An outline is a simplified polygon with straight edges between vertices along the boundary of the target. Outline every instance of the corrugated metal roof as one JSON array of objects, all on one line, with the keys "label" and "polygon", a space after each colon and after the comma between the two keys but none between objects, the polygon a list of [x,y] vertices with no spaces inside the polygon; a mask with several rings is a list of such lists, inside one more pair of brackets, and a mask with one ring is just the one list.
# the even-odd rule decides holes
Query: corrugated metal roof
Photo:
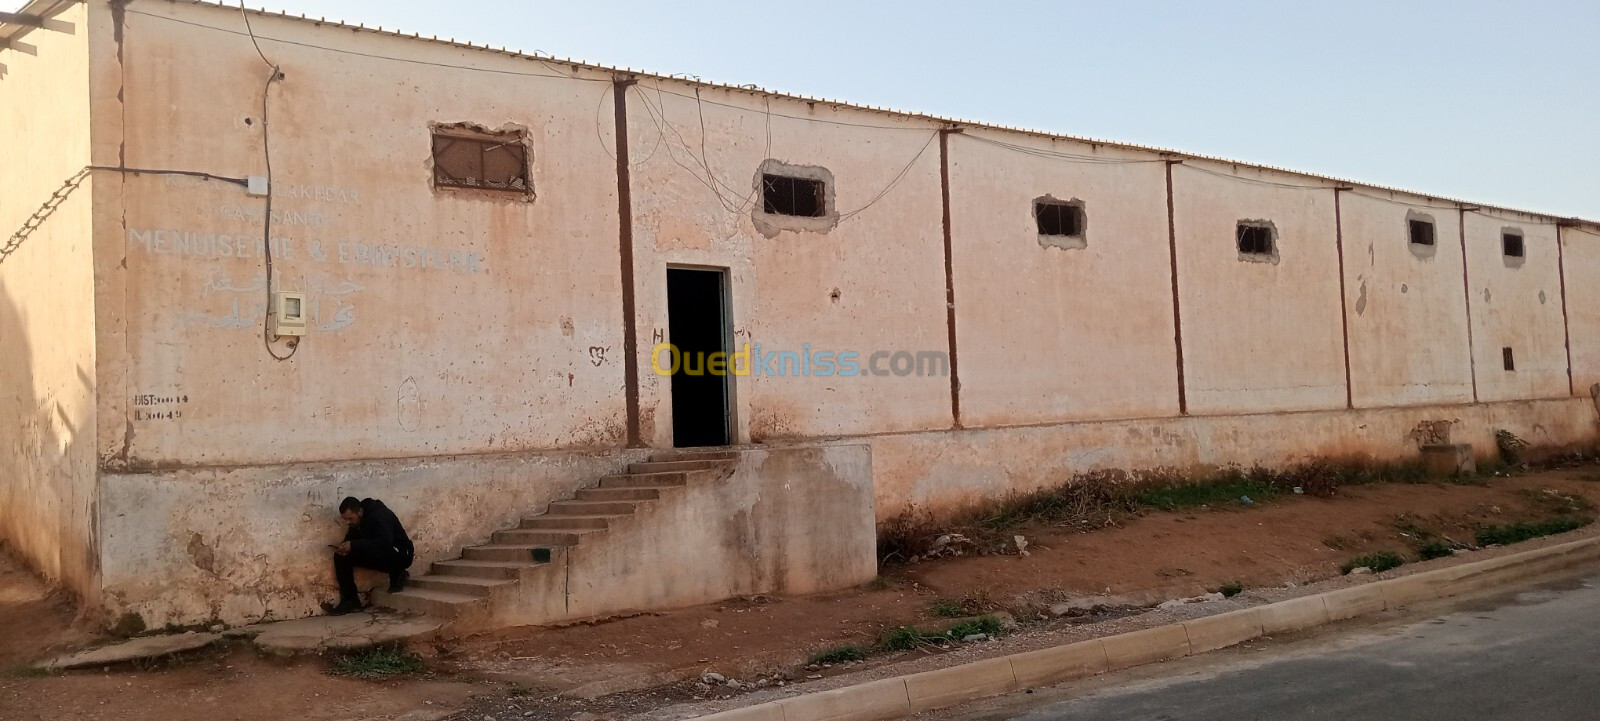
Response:
[{"label": "corrugated metal roof", "polygon": [[[54,16],[58,10],[62,7],[82,0],[32,0],[21,5],[13,14],[28,17],[37,17],[48,18]],[[8,46],[12,40],[18,40],[29,33],[40,29],[30,24],[11,22],[0,22],[0,51],[11,50]]]},{"label": "corrugated metal roof", "polygon": [[[1177,159],[1203,161],[1286,174],[1338,186],[1363,188],[1463,206],[1525,215],[1562,223],[1577,223],[1600,227],[1600,221],[1471,201],[1275,166],[1189,152],[1168,148],[1073,135],[869,105],[835,99],[790,94],[750,84],[734,85],[678,75],[668,75],[632,68],[622,68],[578,60],[428,36],[322,17],[251,8],[249,12],[258,16],[282,18],[436,44],[527,59],[543,63],[557,63],[574,68],[613,73],[794,101],[817,103],[878,113],[901,119],[918,119],[937,124],[993,130],[1157,154]],[[208,6],[236,11],[238,6],[215,0],[168,0],[168,2]],[[31,14],[34,7],[50,7],[83,0],[33,0],[23,11]],[[0,24],[0,37],[5,37],[6,25]]]}]

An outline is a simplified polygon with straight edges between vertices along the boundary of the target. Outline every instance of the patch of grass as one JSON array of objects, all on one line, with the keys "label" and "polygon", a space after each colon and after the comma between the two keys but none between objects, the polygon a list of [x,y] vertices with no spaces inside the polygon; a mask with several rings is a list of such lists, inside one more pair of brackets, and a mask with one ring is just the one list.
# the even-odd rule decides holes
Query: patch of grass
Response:
[{"label": "patch of grass", "polygon": [[1221,585],[1218,590],[1225,598],[1230,598],[1243,592],[1244,588],[1243,584],[1238,581],[1231,581]]},{"label": "patch of grass", "polygon": [[1480,546],[1499,545],[1508,545],[1536,538],[1572,531],[1590,524],[1592,519],[1573,516],[1562,516],[1541,521],[1485,526],[1478,529],[1476,533],[1476,541]]},{"label": "patch of grass", "polygon": [[914,649],[932,640],[914,626],[902,626],[890,630],[881,636],[878,642],[880,648],[890,651],[902,651]]},{"label": "patch of grass", "polygon": [[999,636],[1005,631],[1004,626],[1000,619],[994,616],[983,616],[951,627],[942,635],[952,640],[960,640],[968,636],[979,634],[986,634],[990,636]]},{"label": "patch of grass", "polygon": [[1206,506],[1242,506],[1241,498],[1248,496],[1254,503],[1267,500],[1277,493],[1275,488],[1259,480],[1246,477],[1226,478],[1212,482],[1188,483],[1148,489],[1139,495],[1139,500],[1141,504],[1169,511]]},{"label": "patch of grass", "polygon": [[1364,567],[1371,569],[1375,573],[1386,571],[1400,566],[1405,563],[1404,559],[1397,553],[1390,551],[1382,551],[1355,557],[1341,566],[1342,573],[1348,574],[1354,569]]},{"label": "patch of grass", "polygon": [[57,672],[47,667],[30,664],[20,664],[9,669],[5,675],[17,678],[35,678],[46,677],[56,675]]},{"label": "patch of grass", "polygon": [[416,674],[425,670],[425,666],[421,658],[400,648],[378,648],[339,657],[330,672],[337,675],[363,679],[380,679],[400,675]]},{"label": "patch of grass", "polygon": [[533,695],[535,690],[527,686],[521,684],[513,683],[508,688],[506,692],[509,697],[521,697]]},{"label": "patch of grass", "polygon": [[935,616],[947,618],[959,618],[968,615],[965,604],[961,600],[941,598],[934,601],[930,606],[930,610]]},{"label": "patch of grass", "polygon": [[1454,550],[1450,544],[1440,539],[1435,538],[1425,541],[1416,548],[1421,559],[1425,560],[1429,560],[1451,556]]},{"label": "patch of grass", "polygon": [[858,646],[848,645],[834,648],[815,654],[808,659],[810,664],[835,664],[854,661],[864,661],[868,655],[868,649]]}]

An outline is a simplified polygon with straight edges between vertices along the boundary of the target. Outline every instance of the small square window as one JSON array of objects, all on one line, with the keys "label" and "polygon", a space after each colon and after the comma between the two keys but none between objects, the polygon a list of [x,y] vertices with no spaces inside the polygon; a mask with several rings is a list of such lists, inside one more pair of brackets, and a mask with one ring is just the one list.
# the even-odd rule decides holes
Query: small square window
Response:
[{"label": "small square window", "polygon": [[1274,251],[1275,232],[1271,226],[1266,224],[1241,222],[1237,226],[1237,232],[1236,237],[1238,250],[1241,254],[1250,255],[1272,255]]},{"label": "small square window", "polygon": [[1515,367],[1513,351],[1512,347],[1503,347],[1502,351],[1503,359],[1503,366],[1505,371],[1514,371]]},{"label": "small square window", "polygon": [[1409,242],[1416,245],[1429,246],[1435,245],[1435,226],[1430,220],[1410,219],[1408,223],[1409,231]]},{"label": "small square window", "polygon": [[525,195],[530,189],[527,153],[520,133],[471,133],[463,131],[459,134],[437,131],[433,135],[433,164],[435,185],[439,187],[512,192]]},{"label": "small square window", "polygon": [[1519,258],[1524,257],[1524,239],[1521,234],[1512,232],[1503,232],[1502,236],[1503,254],[1508,257],[1512,257]]},{"label": "small square window", "polygon": [[821,180],[763,173],[762,180],[764,212],[769,214],[804,217],[822,217],[826,215],[825,183]]},{"label": "small square window", "polygon": [[1039,234],[1046,236],[1060,236],[1075,237],[1083,234],[1085,225],[1084,211],[1081,205],[1070,203],[1036,201],[1034,205],[1034,213]]}]

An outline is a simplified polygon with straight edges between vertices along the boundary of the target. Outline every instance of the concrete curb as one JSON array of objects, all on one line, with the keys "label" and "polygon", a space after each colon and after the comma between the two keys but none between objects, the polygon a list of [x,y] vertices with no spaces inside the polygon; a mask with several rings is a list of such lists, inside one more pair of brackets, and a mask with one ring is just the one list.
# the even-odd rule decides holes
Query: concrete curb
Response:
[{"label": "concrete curb", "polygon": [[1410,603],[1487,589],[1600,558],[1600,537],[1596,537],[1512,555],[1454,566],[1148,629],[778,700],[698,717],[703,721],[882,721],[1030,687],[1050,685],[1143,664],[1217,650],[1266,635],[1302,629],[1397,608]]}]

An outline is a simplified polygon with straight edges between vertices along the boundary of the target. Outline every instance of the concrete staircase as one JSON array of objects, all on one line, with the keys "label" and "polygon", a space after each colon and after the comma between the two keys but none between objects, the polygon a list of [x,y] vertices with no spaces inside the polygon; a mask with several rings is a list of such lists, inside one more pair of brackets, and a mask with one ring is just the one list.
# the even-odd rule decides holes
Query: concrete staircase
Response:
[{"label": "concrete staircase", "polygon": [[683,493],[691,484],[713,482],[731,475],[739,453],[719,450],[655,453],[648,462],[631,464],[627,473],[602,477],[596,486],[578,490],[574,498],[550,503],[543,514],[522,519],[518,527],[496,532],[487,544],[464,548],[459,559],[434,562],[426,575],[413,576],[404,592],[390,594],[380,589],[373,592],[373,604],[405,612],[420,613],[446,620],[459,630],[522,624],[548,615],[552,621],[568,608],[565,601],[567,560],[580,547],[603,543],[609,529],[630,522],[643,505],[670,502],[673,496]]}]

